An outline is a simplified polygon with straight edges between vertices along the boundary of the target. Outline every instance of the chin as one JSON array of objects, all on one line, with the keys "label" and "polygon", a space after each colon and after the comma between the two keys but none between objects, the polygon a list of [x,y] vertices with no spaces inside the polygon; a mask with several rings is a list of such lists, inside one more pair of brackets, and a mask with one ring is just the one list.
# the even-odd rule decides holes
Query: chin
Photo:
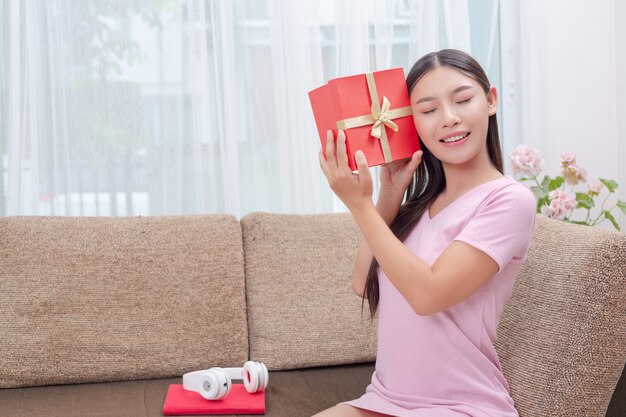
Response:
[{"label": "chin", "polygon": [[471,154],[466,153],[454,155],[446,155],[442,158],[438,158],[442,163],[452,165],[463,165],[471,162],[474,160],[478,159],[480,152],[472,152]]}]

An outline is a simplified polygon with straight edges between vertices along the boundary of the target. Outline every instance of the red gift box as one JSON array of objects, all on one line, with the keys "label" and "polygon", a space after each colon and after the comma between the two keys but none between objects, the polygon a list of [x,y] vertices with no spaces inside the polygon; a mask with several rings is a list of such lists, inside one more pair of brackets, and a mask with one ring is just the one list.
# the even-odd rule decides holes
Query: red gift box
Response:
[{"label": "red gift box", "polygon": [[309,96],[324,153],[326,152],[327,131],[332,130],[337,138],[338,130],[345,130],[348,162],[350,168],[356,172],[355,152],[360,149],[364,152],[369,166],[374,166],[410,157],[420,148],[419,142],[412,115],[408,91],[402,67],[376,72],[332,79],[327,84],[309,92]]}]

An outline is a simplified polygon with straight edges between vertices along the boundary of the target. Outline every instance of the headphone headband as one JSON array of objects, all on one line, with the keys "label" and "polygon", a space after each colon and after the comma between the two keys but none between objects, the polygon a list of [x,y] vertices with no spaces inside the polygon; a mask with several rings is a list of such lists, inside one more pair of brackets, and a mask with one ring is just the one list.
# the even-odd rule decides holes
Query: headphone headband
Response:
[{"label": "headphone headband", "polygon": [[[203,373],[208,371],[209,369],[205,369],[207,370],[202,370],[190,372],[183,375],[183,388],[187,390],[196,391],[198,390],[198,381],[200,377]],[[219,368],[232,380],[243,380],[243,372],[242,368]],[[209,368],[214,369],[216,368]]]}]

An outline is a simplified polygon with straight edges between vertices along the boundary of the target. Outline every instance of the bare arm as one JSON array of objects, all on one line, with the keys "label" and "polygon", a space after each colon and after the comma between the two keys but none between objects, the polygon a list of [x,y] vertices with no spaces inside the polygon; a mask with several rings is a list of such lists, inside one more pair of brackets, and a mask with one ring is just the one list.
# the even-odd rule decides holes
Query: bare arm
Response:
[{"label": "bare arm", "polygon": [[418,315],[430,315],[448,308],[467,298],[498,272],[498,264],[486,253],[464,242],[454,241],[443,251],[431,267],[407,248],[391,231],[371,201],[352,208],[352,212],[367,242],[392,284],[402,295]]},{"label": "bare arm", "polygon": [[[352,284],[353,290],[359,297],[368,298],[364,292],[367,276],[373,255],[372,252],[361,233],[361,241],[358,250],[352,275]],[[381,189],[376,207],[377,210],[388,226],[389,226],[395,217],[400,207],[403,197],[403,193],[394,192]]]},{"label": "bare arm", "polygon": [[[381,185],[378,202],[374,208],[378,216],[389,226],[397,214],[402,202],[403,197],[422,159],[423,151],[415,151],[410,158],[395,161],[381,165],[380,174],[380,181]],[[319,152],[320,165],[327,179],[331,188],[338,196],[343,195],[347,186],[349,194],[354,193],[355,185],[361,184],[361,191],[371,203],[372,191],[371,175],[367,166],[361,166],[358,172],[363,174],[363,181],[354,176],[348,166],[345,141],[346,139],[344,130],[339,131],[337,141],[337,152],[335,152],[335,143],[333,133],[330,129],[327,133],[326,154]],[[355,293],[363,298],[365,284],[373,254],[362,233],[361,243],[358,249],[352,276],[352,286]],[[352,199],[344,197],[342,201],[349,207],[348,202]],[[356,155],[358,159],[358,154],[363,151],[357,151]],[[365,157],[361,155],[364,161]]]},{"label": "bare arm", "polygon": [[[431,267],[408,248],[390,230],[388,222],[396,213],[389,208],[399,209],[399,199],[393,206],[389,198],[380,199],[381,207],[375,206],[372,201],[372,180],[365,156],[359,149],[355,154],[359,175],[355,177],[348,166],[345,142],[345,132],[339,131],[336,156],[332,130],[329,131],[326,150],[327,160],[320,150],[320,165],[332,189],[350,210],[368,246],[367,250],[359,250],[359,258],[353,276],[353,286],[359,291],[364,284],[365,266],[373,254],[393,286],[399,291],[418,315],[430,315],[450,307],[467,298],[498,272],[499,265],[490,255],[462,241],[454,241],[443,251]],[[393,163],[385,164],[381,170],[381,195],[383,189],[388,190],[384,185],[395,184],[395,189],[404,191],[396,196],[401,196],[409,184],[411,176],[421,160],[421,151],[416,151],[408,163],[393,173],[391,170],[399,167]],[[536,202],[533,197],[529,211],[535,216],[534,210]]]}]

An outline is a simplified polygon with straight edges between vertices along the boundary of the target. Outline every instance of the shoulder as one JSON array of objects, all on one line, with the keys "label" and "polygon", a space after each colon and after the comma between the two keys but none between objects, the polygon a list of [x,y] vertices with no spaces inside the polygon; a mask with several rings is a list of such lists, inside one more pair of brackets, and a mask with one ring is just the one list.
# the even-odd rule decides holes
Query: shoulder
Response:
[{"label": "shoulder", "polygon": [[485,194],[481,195],[482,199],[477,209],[469,219],[454,239],[462,241],[491,256],[497,262],[500,272],[514,256],[519,255],[529,247],[532,237],[536,215],[536,201],[533,193],[528,187],[507,176],[491,184]]},{"label": "shoulder", "polygon": [[506,176],[489,195],[485,200],[485,206],[491,206],[495,205],[502,206],[506,206],[517,211],[523,211],[535,213],[537,201],[533,191],[526,185],[517,181],[510,176]]},{"label": "shoulder", "polygon": [[500,224],[504,227],[513,227],[513,223],[520,224],[524,227],[529,227],[534,224],[536,219],[537,201],[532,190],[527,186],[517,181],[511,177],[507,176],[493,186],[484,197],[474,214],[474,218],[483,218]]}]

